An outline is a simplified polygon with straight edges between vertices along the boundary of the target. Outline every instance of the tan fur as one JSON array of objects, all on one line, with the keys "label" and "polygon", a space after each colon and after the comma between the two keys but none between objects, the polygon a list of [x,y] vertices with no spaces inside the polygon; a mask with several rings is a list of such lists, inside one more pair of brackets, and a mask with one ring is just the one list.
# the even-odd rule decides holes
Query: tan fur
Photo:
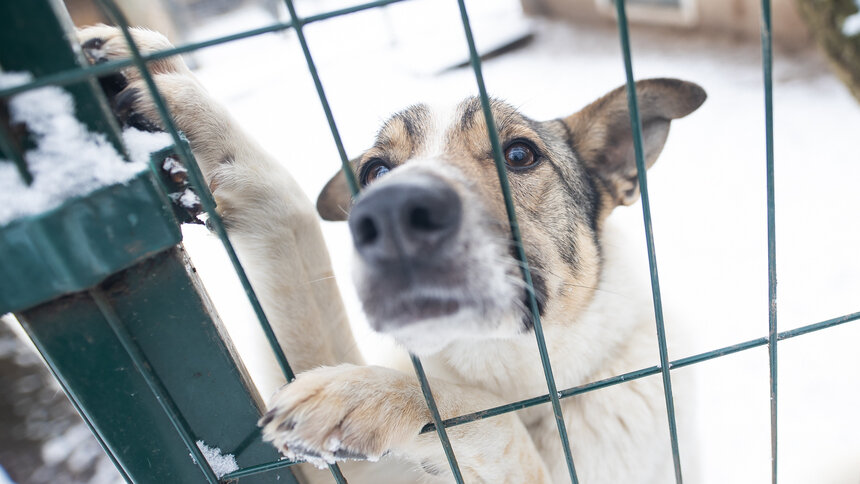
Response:
[{"label": "tan fur", "polygon": [[[195,157],[215,196],[219,211],[231,228],[229,234],[266,312],[277,323],[272,326],[295,371],[300,372],[322,364],[361,363],[362,359],[355,344],[333,275],[330,261],[313,206],[287,171],[267,154],[200,85],[178,56],[152,63],[150,70],[177,126],[188,138]],[[112,27],[96,26],[77,31],[82,44],[95,37],[104,40],[102,50],[110,60],[127,57],[127,47],[120,31]],[[172,47],[162,35],[147,30],[133,29],[133,36],[143,53]],[[145,93],[135,107],[150,120],[159,121],[157,109]],[[123,71],[129,82],[128,88],[149,93],[137,69],[132,67]],[[331,337],[323,338],[302,329],[313,326]],[[259,233],[278,233],[278,238],[259,237]]]},{"label": "tan fur", "polygon": [[[229,232],[288,358],[301,375],[276,395],[261,423],[264,437],[289,457],[302,457],[318,465],[339,460],[350,483],[451,482],[447,462],[435,434],[419,434],[430,418],[420,387],[410,369],[362,366],[345,316],[314,210],[288,173],[262,151],[208,95],[176,57],[159,63],[152,71],[178,126],[185,132],[229,226]],[[598,245],[597,238],[612,238],[614,229],[606,217],[616,205],[632,203],[638,191],[631,155],[628,118],[623,90],[616,90],[563,121],[538,127],[501,102],[493,105],[502,140],[530,138],[548,159],[527,174],[508,174],[527,254],[551,296],[543,317],[548,349],[559,388],[567,388],[654,364],[653,318],[645,287],[638,286],[626,254],[612,244]],[[588,483],[667,482],[671,473],[660,379],[646,378],[562,401],[580,480]],[[356,172],[373,157],[384,156],[398,169],[377,184],[428,172],[448,183],[464,202],[464,227],[488,226],[494,239],[506,241],[510,231],[482,114],[478,109],[470,121],[442,130],[430,120],[416,119],[441,142],[417,144],[405,118],[394,117],[382,130],[374,147],[350,164]],[[499,327],[497,336],[453,342],[423,360],[441,416],[448,418],[547,393],[533,335]],[[545,405],[450,428],[448,432],[466,481],[492,483],[560,483],[568,480],[554,418]],[[648,164],[653,164],[665,140],[669,120],[686,115],[702,103],[704,94],[698,87],[670,79],[639,82]],[[352,205],[345,178],[339,173],[328,183],[316,204],[322,217],[343,220]],[[567,211],[569,200],[587,187],[566,185],[585,176],[596,179],[597,227],[590,226],[585,212]],[[81,42],[99,36],[112,58],[127,55],[118,31],[105,26],[79,31]],[[165,41],[149,31],[134,32],[144,52],[166,47]],[[298,471],[303,482],[328,482],[326,473],[302,466]],[[135,108],[152,120],[158,119],[150,99],[142,95]],[[508,259],[500,270],[519,282],[518,267]],[[128,70],[129,88],[145,90],[136,71]],[[353,462],[351,458],[383,459],[381,463]],[[576,158],[562,139],[569,134]],[[572,168],[577,158],[585,172]],[[565,254],[568,244],[577,250]]]},{"label": "tan fur", "polygon": [[[603,182],[606,198],[610,203],[606,204],[604,217],[617,205],[628,205],[638,200],[638,184],[635,180],[636,172],[626,88],[622,86],[605,95],[582,110],[564,119],[572,135],[574,147],[585,163],[589,165]],[[667,136],[670,120],[685,116],[699,107],[705,99],[705,93],[697,85],[669,79],[636,82],[636,88],[643,131],[643,147],[646,167],[650,168],[656,162]]]}]

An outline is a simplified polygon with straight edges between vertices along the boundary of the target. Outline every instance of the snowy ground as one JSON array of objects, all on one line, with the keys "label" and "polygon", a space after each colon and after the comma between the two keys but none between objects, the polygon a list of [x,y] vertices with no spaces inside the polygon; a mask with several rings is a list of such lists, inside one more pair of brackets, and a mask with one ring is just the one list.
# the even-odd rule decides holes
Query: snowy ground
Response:
[{"label": "snowy ground", "polygon": [[[709,99],[697,113],[674,124],[667,146],[649,178],[663,299],[676,325],[685,324],[697,337],[691,342],[674,341],[670,356],[674,359],[767,335],[767,283],[763,96],[759,46],[669,32],[633,32],[634,67],[637,78],[664,76],[696,81],[708,91]],[[860,310],[860,151],[857,144],[860,108],[814,52],[786,55],[777,53],[775,63],[776,220],[779,285],[779,326],[781,331]],[[413,102],[456,99],[476,92],[473,74],[466,68],[432,76],[442,54],[465,52],[455,2],[417,2],[310,25],[306,33],[348,153],[353,157],[370,144],[377,126],[391,113]],[[779,415],[780,483],[858,484],[860,473],[860,323],[851,324],[790,340],[779,344]],[[283,161],[313,199],[340,162],[294,33],[271,34],[195,53],[201,80],[263,145]],[[534,23],[536,38],[530,45],[483,64],[490,94],[507,100],[534,118],[563,117],[625,81],[616,31],[543,22]],[[703,475],[701,483],[767,483],[770,469],[767,349],[760,348],[697,365],[702,380],[700,416]],[[226,321],[252,321],[224,262],[204,260],[218,255],[217,241],[192,227],[187,234],[188,244]],[[352,315],[360,312],[349,282],[350,240],[344,224],[323,225]],[[207,38],[270,23],[263,11],[244,10],[204,26],[195,35]],[[496,2],[480,17],[500,30],[522,28],[520,16],[495,16],[491,10],[505,11],[510,2]],[[354,323],[371,361],[384,346],[356,317]],[[634,234],[641,225],[641,207],[637,204],[617,215],[628,219]],[[255,345],[250,322],[238,345]],[[342,6],[342,1],[313,2],[318,11]]]}]

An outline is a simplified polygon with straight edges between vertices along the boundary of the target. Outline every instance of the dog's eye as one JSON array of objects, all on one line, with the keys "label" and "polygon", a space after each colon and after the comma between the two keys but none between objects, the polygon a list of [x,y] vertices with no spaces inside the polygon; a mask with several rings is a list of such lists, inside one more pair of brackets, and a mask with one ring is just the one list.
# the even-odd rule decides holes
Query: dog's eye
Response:
[{"label": "dog's eye", "polygon": [[391,170],[387,163],[380,159],[372,159],[365,167],[362,171],[361,181],[362,185],[366,186],[386,174]]},{"label": "dog's eye", "polygon": [[507,166],[515,170],[528,168],[536,163],[536,157],[533,149],[527,144],[523,142],[514,142],[505,149],[505,159]]}]

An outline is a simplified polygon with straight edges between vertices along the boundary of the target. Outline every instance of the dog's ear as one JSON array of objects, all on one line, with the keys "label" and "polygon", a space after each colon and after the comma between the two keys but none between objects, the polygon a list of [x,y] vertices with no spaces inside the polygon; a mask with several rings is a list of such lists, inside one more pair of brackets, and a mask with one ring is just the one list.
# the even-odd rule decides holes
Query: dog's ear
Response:
[{"label": "dog's ear", "polygon": [[[317,198],[316,207],[319,214],[324,220],[331,221],[346,221],[352,204],[352,196],[345,176],[342,169],[341,169],[328,181]],[[355,169],[358,159],[354,159],[349,162],[353,170]]]},{"label": "dog's ear", "polygon": [[[564,119],[570,132],[572,147],[592,174],[596,175],[603,183],[616,205],[630,205],[638,199],[639,190],[632,132],[625,85],[612,91],[578,112]],[[688,115],[699,107],[707,97],[705,91],[696,84],[675,79],[649,79],[635,83],[643,133],[643,147],[646,165],[650,168],[658,157],[668,136],[670,121]]]}]

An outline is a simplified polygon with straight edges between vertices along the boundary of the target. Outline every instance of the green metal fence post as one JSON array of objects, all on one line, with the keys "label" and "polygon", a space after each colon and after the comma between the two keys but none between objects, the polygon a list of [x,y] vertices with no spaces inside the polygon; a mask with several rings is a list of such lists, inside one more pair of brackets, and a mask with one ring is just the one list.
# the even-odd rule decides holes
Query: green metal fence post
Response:
[{"label": "green metal fence post", "polygon": [[294,380],[295,376],[280,346],[258,299],[228,237],[223,223],[215,208],[215,202],[205,182],[189,146],[174,124],[163,98],[160,94],[150,72],[148,70],[139,50],[130,34],[129,25],[121,11],[112,0],[95,0],[106,15],[117,24],[122,31],[130,51],[132,60],[146,83],[157,109],[163,126],[173,139],[176,152],[188,170],[189,180],[199,196],[202,206],[210,218],[211,225],[222,242],[251,304],[281,368],[288,381]]},{"label": "green metal fence post", "polygon": [[[235,455],[238,464],[247,467],[278,459],[277,451],[257,438],[256,422],[264,407],[232,348],[193,268],[177,244],[182,237],[157,172],[163,160],[159,159],[125,185],[112,185],[64,202],[59,208],[19,219],[0,227],[0,245],[5,255],[0,261],[0,312],[14,311],[83,417],[127,480],[135,482],[220,482],[195,440]],[[38,74],[62,71],[82,62],[67,14],[59,3],[52,0],[2,3],[7,28],[2,31],[4,45],[14,45],[10,39],[23,39],[27,55],[20,59],[4,48],[0,57],[4,71],[28,69]],[[94,78],[72,87],[77,116],[90,128],[120,139],[112,113],[101,110],[107,104]],[[282,469],[270,477],[296,483],[289,469]],[[252,476],[242,482],[268,482],[260,476]]]},{"label": "green metal fence post", "polygon": [[[194,442],[201,439],[208,445],[235,454],[238,465],[247,466],[274,460],[277,456],[275,449],[256,438],[251,445],[244,444],[249,434],[253,433],[263,405],[235,357],[190,262],[180,249],[172,249],[144,261],[110,278],[90,291],[69,295],[16,313],[26,330],[84,411],[87,418],[133,482],[218,482]],[[278,472],[285,483],[295,482],[287,469]],[[268,482],[260,478],[247,478],[241,482]],[[152,381],[157,381],[158,392],[152,392]],[[140,354],[128,351],[128,345],[137,348]]]}]

